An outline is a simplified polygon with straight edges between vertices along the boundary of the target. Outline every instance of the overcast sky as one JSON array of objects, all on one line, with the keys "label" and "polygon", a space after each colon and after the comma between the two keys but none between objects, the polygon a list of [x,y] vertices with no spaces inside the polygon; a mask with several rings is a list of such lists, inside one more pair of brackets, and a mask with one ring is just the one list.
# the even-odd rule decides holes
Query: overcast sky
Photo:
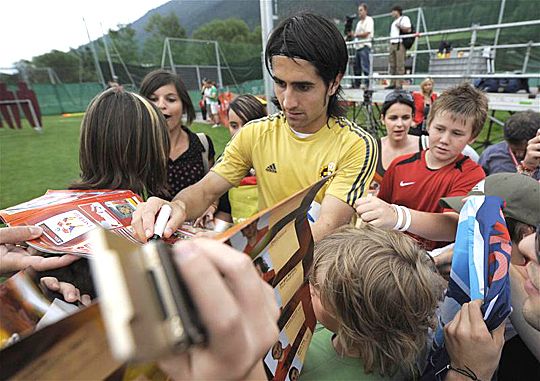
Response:
[{"label": "overcast sky", "polygon": [[54,49],[64,51],[77,47],[88,42],[88,38],[82,17],[85,18],[92,40],[102,36],[100,22],[105,32],[110,28],[116,29],[117,24],[128,24],[138,19],[151,10],[167,2],[167,0],[21,0],[2,0],[0,7],[0,68],[12,67],[14,63],[21,59],[29,60],[33,57],[46,53]]}]

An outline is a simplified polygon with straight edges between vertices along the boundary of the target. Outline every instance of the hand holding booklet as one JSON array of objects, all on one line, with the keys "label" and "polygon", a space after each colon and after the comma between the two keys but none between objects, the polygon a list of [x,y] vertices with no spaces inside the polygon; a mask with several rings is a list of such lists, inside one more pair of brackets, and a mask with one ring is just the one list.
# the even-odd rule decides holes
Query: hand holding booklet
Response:
[{"label": "hand holding booklet", "polygon": [[[112,353],[121,361],[138,360],[155,360],[157,356],[186,348],[204,341],[205,330],[200,321],[189,295],[170,260],[166,245],[160,240],[143,245],[135,239],[130,224],[131,214],[141,200],[130,191],[50,191],[42,197],[0,212],[0,216],[11,226],[31,224],[41,226],[45,232],[41,239],[28,243],[45,252],[74,253],[90,257],[98,290],[101,313],[94,317],[104,322]],[[308,277],[313,257],[313,241],[307,216],[307,212],[315,196],[327,179],[323,179],[283,201],[218,235],[215,239],[228,244],[251,257],[262,278],[273,287],[275,299],[281,311],[278,323],[279,339],[262,359],[268,380],[286,380],[301,370],[316,322],[309,291]],[[191,227],[183,226],[167,243],[189,238],[196,233]],[[23,350],[31,345],[31,335],[17,344]],[[18,367],[10,367],[11,374],[16,375],[24,364],[19,363]],[[46,329],[62,324],[62,320]],[[100,365],[88,363],[87,367]],[[149,339],[153,344],[148,348]],[[110,235],[101,231],[108,230]]]},{"label": "hand holding booklet", "polygon": [[[26,243],[43,253],[58,254],[74,254],[82,256],[91,256],[93,249],[88,233],[99,227],[110,231],[114,234],[121,236],[133,243],[142,244],[135,236],[131,224],[132,214],[142,200],[139,196],[128,190],[95,190],[90,191],[82,190],[49,190],[46,194],[33,200],[0,211],[0,218],[9,226],[35,225],[43,229],[43,235]],[[191,238],[201,230],[187,224],[174,234],[167,242],[172,243],[179,239]]]}]

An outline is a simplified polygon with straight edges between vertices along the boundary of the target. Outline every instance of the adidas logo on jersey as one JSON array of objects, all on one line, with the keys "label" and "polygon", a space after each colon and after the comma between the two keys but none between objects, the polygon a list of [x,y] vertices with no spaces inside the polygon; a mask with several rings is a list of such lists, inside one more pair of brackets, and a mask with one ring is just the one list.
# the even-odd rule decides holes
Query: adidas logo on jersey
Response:
[{"label": "adidas logo on jersey", "polygon": [[267,166],[265,170],[268,172],[275,173],[277,173],[277,168],[275,164],[276,163],[273,163],[268,166]]}]

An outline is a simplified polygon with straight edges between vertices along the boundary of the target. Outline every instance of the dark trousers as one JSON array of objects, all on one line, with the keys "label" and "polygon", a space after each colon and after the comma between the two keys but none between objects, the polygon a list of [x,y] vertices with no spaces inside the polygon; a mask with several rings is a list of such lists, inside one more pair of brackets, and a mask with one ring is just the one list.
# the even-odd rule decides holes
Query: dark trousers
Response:
[{"label": "dark trousers", "polygon": [[[363,48],[356,50],[354,70],[354,75],[369,75],[370,71],[370,47],[364,46]],[[354,79],[354,87],[356,88],[360,87],[360,79]],[[369,80],[363,78],[362,83],[369,87]]]}]

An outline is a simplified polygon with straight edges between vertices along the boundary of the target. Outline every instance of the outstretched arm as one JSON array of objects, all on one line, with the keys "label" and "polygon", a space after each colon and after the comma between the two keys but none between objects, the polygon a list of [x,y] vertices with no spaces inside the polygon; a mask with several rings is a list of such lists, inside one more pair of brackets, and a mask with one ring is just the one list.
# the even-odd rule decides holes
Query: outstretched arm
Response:
[{"label": "outstretched arm", "polygon": [[210,171],[202,180],[178,193],[171,203],[156,197],[150,197],[147,202],[143,202],[137,206],[137,210],[133,213],[132,222],[132,226],[140,240],[145,241],[154,234],[154,227],[156,216],[163,205],[169,204],[172,210],[171,215],[165,229],[164,234],[166,238],[170,237],[182,224],[185,220],[192,220],[202,215],[214,200],[216,200],[223,194],[233,186],[222,177],[214,172]]},{"label": "outstretched arm", "polygon": [[326,195],[322,201],[320,214],[318,219],[312,226],[312,232],[315,243],[320,240],[337,228],[350,222],[352,216],[355,210],[348,204],[334,196],[330,195]]},{"label": "outstretched arm", "polygon": [[[427,239],[435,241],[454,241],[456,232],[459,215],[453,212],[443,213],[431,213],[418,211],[410,209],[411,222],[407,231]],[[376,197],[365,197],[357,200],[355,204],[356,210],[360,218],[364,221],[382,228],[391,229],[398,223],[398,215],[396,209],[390,204]]]}]

